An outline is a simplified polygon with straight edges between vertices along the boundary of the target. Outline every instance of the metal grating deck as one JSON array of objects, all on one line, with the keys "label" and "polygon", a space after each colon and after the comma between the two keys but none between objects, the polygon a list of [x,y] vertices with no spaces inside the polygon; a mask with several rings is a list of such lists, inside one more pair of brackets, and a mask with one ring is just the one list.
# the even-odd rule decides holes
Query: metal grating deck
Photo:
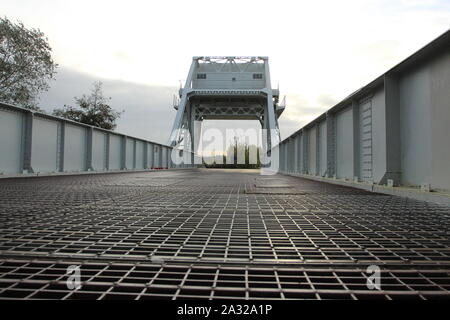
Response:
[{"label": "metal grating deck", "polygon": [[[423,299],[450,298],[450,208],[429,203],[286,176],[260,176],[256,170],[193,170],[9,179],[0,179],[0,298],[109,299],[201,299],[227,298],[234,299],[393,299],[408,298]],[[82,289],[70,291],[66,285],[68,265],[81,265]],[[366,267],[375,264],[381,268],[381,290],[369,290],[366,285],[367,278]]]}]

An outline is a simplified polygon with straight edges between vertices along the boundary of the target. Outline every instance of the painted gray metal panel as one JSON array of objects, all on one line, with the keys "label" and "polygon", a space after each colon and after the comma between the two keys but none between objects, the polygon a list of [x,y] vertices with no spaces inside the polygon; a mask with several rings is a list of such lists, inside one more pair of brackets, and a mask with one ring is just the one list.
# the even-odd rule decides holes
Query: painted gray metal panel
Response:
[{"label": "painted gray metal panel", "polygon": [[297,171],[296,164],[296,158],[297,142],[295,138],[294,137],[291,141],[290,159],[291,163],[291,172],[293,172],[293,173]]},{"label": "painted gray metal panel", "polygon": [[284,169],[288,172],[292,171],[291,170],[290,152],[291,144],[291,139],[288,139],[290,140],[286,143],[285,152],[285,157],[286,161],[285,165],[286,169]]},{"label": "painted gray metal panel", "polygon": [[[0,175],[20,175],[24,173],[38,174],[43,173],[72,172],[82,172],[91,168],[95,170],[119,170],[123,168],[125,160],[130,169],[136,168],[141,169],[145,166],[145,158],[148,152],[148,166],[152,165],[168,167],[168,154],[170,147],[166,146],[165,163],[162,163],[162,152],[155,154],[153,150],[154,143],[130,137],[128,139],[128,146],[126,155],[121,153],[125,149],[122,143],[125,136],[97,129],[87,125],[41,113],[6,104],[0,103]],[[192,164],[184,164],[183,167],[196,167]],[[89,132],[92,132],[92,145],[91,141]],[[147,143],[150,148],[145,148]]]},{"label": "painted gray metal panel", "polygon": [[296,173],[298,172],[299,165],[298,158],[298,135],[294,137],[293,144],[294,144],[293,151],[293,168],[294,168],[293,172]]},{"label": "painted gray metal panel", "polygon": [[170,152],[170,151],[167,147],[166,149],[166,159],[167,157],[166,163],[167,163],[166,167],[169,168],[170,168],[171,163]]},{"label": "painted gray metal panel", "polygon": [[127,169],[133,169],[134,167],[134,139],[130,138],[127,138],[126,141],[126,162],[125,164]]},{"label": "painted gray metal panel", "polygon": [[292,143],[291,145],[291,140],[290,138],[288,145],[287,143],[287,148],[285,149],[287,162],[286,163],[287,171],[291,172],[292,161],[291,158],[291,149]]},{"label": "painted gray metal panel", "polygon": [[297,173],[301,173],[302,159],[302,148],[301,135],[299,134],[296,139],[297,141]]},{"label": "painted gray metal panel", "polygon": [[401,150],[402,156],[401,160],[402,176],[402,184],[409,185],[419,185],[425,182],[431,183],[431,138],[430,85],[430,73],[428,68],[422,67],[400,79],[399,88],[400,97],[401,127]]},{"label": "painted gray metal panel", "polygon": [[148,146],[147,150],[148,154],[148,168],[150,168],[154,167],[154,144],[149,143]]},{"label": "painted gray metal panel", "polygon": [[316,145],[316,129],[317,128],[313,127],[308,130],[309,139],[308,148],[308,173],[312,175],[316,174]]},{"label": "painted gray metal panel", "polygon": [[391,180],[394,185],[398,185],[401,180],[401,130],[400,132],[401,123],[399,91],[399,85],[398,76],[394,74],[384,76],[385,111],[386,135],[387,136],[386,143],[386,173],[379,183],[386,184]]},{"label": "painted gray metal panel", "polygon": [[94,130],[93,133],[93,140],[92,159],[92,163],[94,170],[104,170],[106,169],[105,165],[106,149],[106,142],[107,134],[101,131]]},{"label": "painted gray metal panel", "polygon": [[0,174],[8,174],[21,173],[21,154],[22,136],[23,114],[17,112],[6,110],[0,108]]},{"label": "painted gray metal panel", "polygon": [[59,122],[54,121],[39,117],[35,117],[33,122],[32,145],[32,152],[31,165],[34,171],[40,173],[49,173],[58,171],[58,128]]},{"label": "painted gray metal panel", "polygon": [[303,139],[303,165],[304,163],[303,169],[303,173],[308,173],[309,163],[309,136],[307,128],[306,130],[304,130],[302,135]]},{"label": "painted gray metal panel", "polygon": [[161,167],[167,167],[167,148],[165,147],[160,148],[162,149],[161,155],[162,159]]},{"label": "painted gray metal panel", "polygon": [[327,166],[326,177],[331,178],[336,177],[336,117],[334,113],[328,112],[325,119],[326,123],[327,137],[327,150],[326,154],[327,162]]},{"label": "painted gray metal panel", "polygon": [[121,169],[121,149],[122,137],[118,135],[111,134],[110,137],[110,147],[109,162],[109,166],[110,170],[117,170]]},{"label": "painted gray metal panel", "polygon": [[154,167],[157,168],[157,167],[161,167],[161,146],[157,145],[154,145]]},{"label": "painted gray metal panel", "polygon": [[372,102],[370,98],[362,103],[359,107],[359,126],[360,131],[359,135],[360,139],[359,143],[360,155],[359,160],[360,158],[360,171],[359,176],[362,181],[373,181],[372,166],[372,156],[373,152],[372,145]]},{"label": "painted gray metal panel", "polygon": [[378,90],[374,92],[372,99],[372,168],[373,180],[375,183],[380,181],[383,177],[386,171],[386,124],[385,103],[384,90]]},{"label": "painted gray metal panel", "polygon": [[439,189],[450,190],[450,130],[449,126],[450,120],[450,51],[448,51],[437,59],[433,61],[430,67],[431,78],[430,87],[430,95],[431,99],[430,103],[431,109],[431,135],[432,155],[431,164],[432,168],[431,183],[432,187]]},{"label": "painted gray metal panel", "polygon": [[337,160],[337,170],[336,174],[337,178],[342,178],[353,179],[353,146],[352,142],[353,132],[353,121],[352,112],[351,108],[347,108],[340,112],[336,116],[336,120],[337,148],[336,152]]},{"label": "painted gray metal panel", "polygon": [[287,172],[289,172],[289,150],[290,144],[288,141],[284,146],[284,157],[285,161],[284,166],[284,170]]},{"label": "painted gray metal panel", "polygon": [[319,155],[320,153],[320,159],[319,164],[320,162],[320,168],[319,172],[320,176],[325,176],[327,168],[327,160],[326,156],[327,152],[327,133],[326,122],[324,121],[322,122],[321,122],[319,126],[320,134],[320,141],[319,146],[320,144],[320,150]]},{"label": "painted gray metal panel", "polygon": [[[320,127],[316,166],[321,170],[316,170],[320,175],[324,174],[321,154],[327,151],[327,177],[353,180],[354,176],[358,176],[361,180],[385,185],[390,178],[397,184],[419,186],[425,184],[432,189],[450,191],[450,132],[449,128],[450,112],[450,51],[435,47],[428,47],[415,54],[414,62],[410,59],[405,60],[402,67],[397,66],[337,104],[327,112],[308,124],[282,143],[279,150],[284,150],[285,143],[289,149],[290,138],[296,135],[301,135],[298,162],[281,152],[280,164],[286,163],[290,167],[293,161],[302,173],[311,173],[313,166],[313,138],[310,133],[311,128],[326,117],[326,130],[328,135],[326,140]],[[417,58],[424,53],[428,58]],[[446,33],[447,40],[450,39],[450,33]],[[353,106],[348,110],[341,110]]]},{"label": "painted gray metal panel", "polygon": [[144,143],[141,141],[136,141],[136,169],[143,169],[144,167]]},{"label": "painted gray metal panel", "polygon": [[[305,167],[304,158],[304,132],[302,132],[301,136],[300,134],[300,138],[299,147],[300,145],[299,156],[300,162],[299,171],[302,173],[304,173],[304,165]],[[281,158],[280,161],[282,160]]]},{"label": "painted gray metal panel", "polygon": [[86,169],[86,137],[87,133],[85,127],[80,127],[69,124],[66,124],[65,133],[64,156],[64,171],[82,171]]}]

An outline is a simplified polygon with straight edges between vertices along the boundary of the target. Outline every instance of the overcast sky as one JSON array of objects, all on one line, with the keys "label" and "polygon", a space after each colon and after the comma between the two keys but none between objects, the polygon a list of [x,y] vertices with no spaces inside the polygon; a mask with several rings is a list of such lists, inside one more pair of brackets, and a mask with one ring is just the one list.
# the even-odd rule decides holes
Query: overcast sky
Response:
[{"label": "overcast sky", "polygon": [[[369,82],[446,31],[450,25],[450,1],[419,0],[355,1],[281,1],[160,1],[38,0],[1,0],[0,13],[12,20],[20,20],[27,26],[41,29],[48,37],[56,61],[59,65],[57,76],[49,91],[41,96],[41,107],[47,110],[73,103],[73,97],[88,93],[94,81],[103,80],[105,95],[112,97],[112,106],[126,111],[119,121],[117,130],[123,133],[166,143],[176,111],[172,107],[172,95],[177,92],[179,81],[185,79],[193,55],[269,55],[273,86],[280,84],[281,94],[287,94],[287,107],[280,120],[282,138],[292,133],[351,93]],[[232,126],[259,127],[259,123],[246,121]],[[213,127],[216,123],[210,122],[206,126]]]}]

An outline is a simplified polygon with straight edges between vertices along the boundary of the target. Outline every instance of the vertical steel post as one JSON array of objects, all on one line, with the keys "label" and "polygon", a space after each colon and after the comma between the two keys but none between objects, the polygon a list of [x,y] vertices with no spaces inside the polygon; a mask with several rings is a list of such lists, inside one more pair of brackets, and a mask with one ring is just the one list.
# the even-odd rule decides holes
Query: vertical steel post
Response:
[{"label": "vertical steel post", "polygon": [[315,126],[316,132],[316,156],[315,173],[313,173],[317,176],[320,176],[320,166],[321,160],[320,162],[321,156],[320,147],[321,149],[320,142],[320,136],[321,138],[320,131],[320,127],[319,122],[316,122]]},{"label": "vertical steel post", "polygon": [[123,135],[121,141],[122,139],[121,150],[121,170],[127,170],[126,162],[127,154],[127,136]]},{"label": "vertical steel post", "polygon": [[108,133],[106,133],[105,139],[105,149],[104,162],[105,160],[104,167],[107,170],[111,169],[110,168],[110,134]]},{"label": "vertical steel post", "polygon": [[57,145],[58,151],[58,171],[60,172],[64,172],[65,148],[65,133],[66,125],[65,121],[61,121],[59,124],[59,133],[57,141],[58,141],[58,147]]}]

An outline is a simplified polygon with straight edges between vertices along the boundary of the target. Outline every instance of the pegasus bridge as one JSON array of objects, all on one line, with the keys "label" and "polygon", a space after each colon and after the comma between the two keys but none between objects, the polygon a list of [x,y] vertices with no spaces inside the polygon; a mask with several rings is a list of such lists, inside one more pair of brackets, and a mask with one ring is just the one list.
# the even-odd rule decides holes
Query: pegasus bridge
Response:
[{"label": "pegasus bridge", "polygon": [[[0,299],[395,299],[450,299],[450,131],[447,126],[450,119],[450,36],[447,32],[367,85],[355,92],[283,141],[279,140],[278,119],[285,106],[279,99],[279,91],[271,88],[267,57],[194,57],[186,83],[175,103],[177,113],[168,144],[164,145],[4,104],[0,107]],[[257,119],[268,133],[263,144],[272,174],[262,175],[259,170],[223,169],[205,169],[198,163],[196,145],[202,120],[207,119]]]}]

